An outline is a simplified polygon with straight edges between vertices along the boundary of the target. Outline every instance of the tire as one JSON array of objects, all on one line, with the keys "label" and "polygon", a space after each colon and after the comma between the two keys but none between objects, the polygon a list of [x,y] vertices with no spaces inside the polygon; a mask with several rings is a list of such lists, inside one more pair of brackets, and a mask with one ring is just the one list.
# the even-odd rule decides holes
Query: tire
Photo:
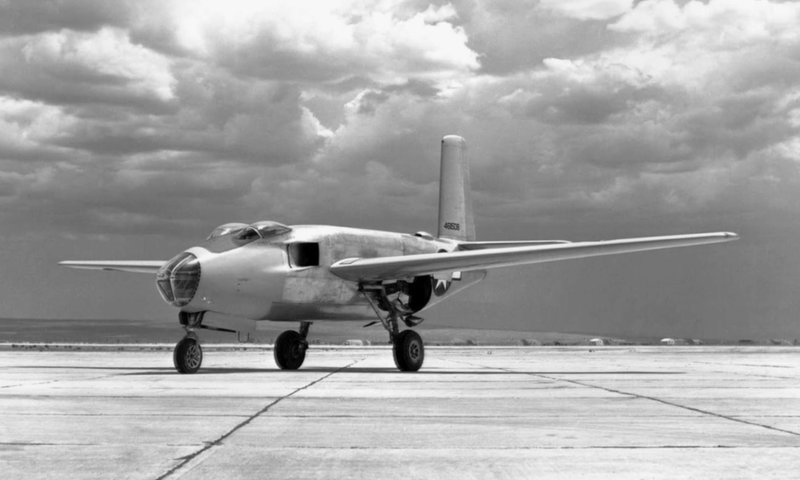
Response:
[{"label": "tire", "polygon": [[396,367],[401,371],[411,372],[418,371],[421,367],[424,361],[424,344],[419,334],[412,330],[406,330],[399,333],[395,338],[393,344],[393,355]]},{"label": "tire", "polygon": [[289,330],[291,331],[285,331],[278,336],[275,342],[274,349],[274,360],[278,367],[283,370],[296,370],[303,364],[307,347],[306,342],[298,332]]},{"label": "tire", "polygon": [[202,363],[203,355],[200,343],[195,338],[185,337],[176,344],[173,353],[173,362],[177,371],[182,374],[192,374],[198,371]]}]

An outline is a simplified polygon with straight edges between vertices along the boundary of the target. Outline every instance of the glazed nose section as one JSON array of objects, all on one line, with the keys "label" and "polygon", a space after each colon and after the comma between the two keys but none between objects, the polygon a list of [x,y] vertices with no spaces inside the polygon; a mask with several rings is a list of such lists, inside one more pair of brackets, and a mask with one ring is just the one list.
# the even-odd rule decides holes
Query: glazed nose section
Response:
[{"label": "glazed nose section", "polygon": [[185,252],[183,252],[168,262],[157,272],[156,281],[159,292],[164,300],[171,305],[178,307],[182,307],[188,304],[192,299],[197,291],[199,285],[201,274],[201,267],[200,262],[195,255]]}]

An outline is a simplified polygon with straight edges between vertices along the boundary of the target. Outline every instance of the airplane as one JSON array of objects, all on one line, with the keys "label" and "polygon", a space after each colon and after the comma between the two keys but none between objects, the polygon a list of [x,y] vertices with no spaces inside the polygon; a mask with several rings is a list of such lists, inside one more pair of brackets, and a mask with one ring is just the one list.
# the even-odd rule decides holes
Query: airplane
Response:
[{"label": "airplane", "polygon": [[203,354],[198,331],[205,329],[241,334],[255,331],[257,321],[299,322],[299,329],[283,331],[274,341],[274,361],[281,370],[296,370],[303,364],[309,344],[308,335],[313,321],[369,321],[368,326],[379,322],[388,333],[395,365],[402,372],[418,371],[424,362],[424,343],[414,328],[424,320],[417,314],[484,279],[487,270],[501,267],[732,241],[739,237],[733,232],[721,232],[577,242],[561,240],[476,241],[470,192],[470,177],[464,138],[448,134],[441,141],[438,229],[436,236],[422,231],[411,234],[323,225],[286,225],[271,220],[252,223],[227,223],[214,229],[202,243],[182,251],[169,261],[61,261],[62,266],[84,269],[107,270],[154,274],[159,295],[169,304],[179,309],[178,319],[186,334],[173,349],[173,362],[178,373],[195,374],[202,364]]}]

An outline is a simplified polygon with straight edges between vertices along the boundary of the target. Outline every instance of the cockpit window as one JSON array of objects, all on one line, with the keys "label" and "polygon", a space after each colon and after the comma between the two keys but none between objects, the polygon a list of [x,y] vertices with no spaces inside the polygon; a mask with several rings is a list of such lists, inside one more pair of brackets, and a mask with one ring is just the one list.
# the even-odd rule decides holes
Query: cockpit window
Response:
[{"label": "cockpit window", "polygon": [[277,222],[271,221],[262,221],[251,224],[250,227],[258,231],[259,235],[263,238],[267,238],[275,236],[281,235],[290,231],[291,229],[285,225]]},{"label": "cockpit window", "polygon": [[248,242],[256,240],[262,237],[256,229],[251,226],[247,226],[237,233],[234,238],[239,241],[244,242]]},{"label": "cockpit window", "polygon": [[248,226],[243,223],[226,223],[214,229],[211,233],[207,238],[207,240],[211,240],[220,237],[233,233],[237,232]]},{"label": "cockpit window", "polygon": [[248,226],[244,226],[239,232],[234,235],[234,239],[240,244],[248,243],[258,239],[264,239],[284,234],[292,230],[285,225],[271,221],[260,221],[252,224]]}]

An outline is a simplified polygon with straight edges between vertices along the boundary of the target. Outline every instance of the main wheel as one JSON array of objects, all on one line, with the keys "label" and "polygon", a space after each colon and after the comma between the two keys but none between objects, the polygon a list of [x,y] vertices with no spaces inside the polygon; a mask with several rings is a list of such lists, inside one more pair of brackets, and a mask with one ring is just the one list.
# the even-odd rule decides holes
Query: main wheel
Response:
[{"label": "main wheel", "polygon": [[296,370],[303,364],[307,347],[307,343],[298,332],[289,330],[282,333],[276,339],[274,347],[274,358],[278,367],[283,370]]},{"label": "main wheel", "polygon": [[203,356],[202,349],[199,342],[195,338],[185,337],[177,343],[174,349],[173,356],[173,362],[175,367],[178,372],[184,374],[197,372],[201,365]]},{"label": "main wheel", "polygon": [[393,346],[393,355],[395,364],[400,371],[418,371],[422,366],[424,359],[424,346],[421,338],[414,330],[404,330],[397,335],[394,339]]}]

